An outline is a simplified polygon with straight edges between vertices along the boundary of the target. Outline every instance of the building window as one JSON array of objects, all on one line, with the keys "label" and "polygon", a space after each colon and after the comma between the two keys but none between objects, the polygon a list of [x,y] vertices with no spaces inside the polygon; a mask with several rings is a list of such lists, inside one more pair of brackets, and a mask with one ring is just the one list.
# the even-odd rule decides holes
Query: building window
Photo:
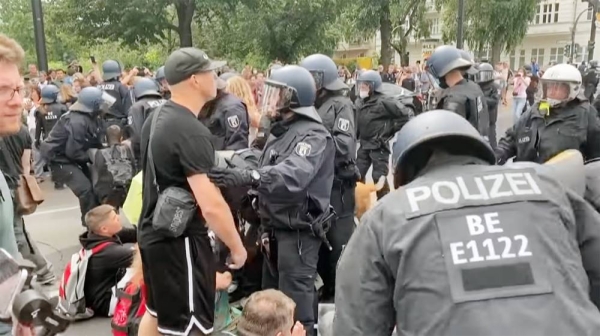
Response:
[{"label": "building window", "polygon": [[525,55],[526,51],[523,49],[521,50],[520,51],[519,60],[519,64],[518,68],[522,68],[525,64]]},{"label": "building window", "polygon": [[435,18],[430,21],[430,34],[432,35],[436,35],[440,34],[440,31],[439,18]]},{"label": "building window", "polygon": [[544,65],[544,55],[545,49],[541,49],[541,48],[539,49],[532,49],[531,56],[531,58],[536,60],[539,65],[542,66]]},{"label": "building window", "polygon": [[510,69],[514,69],[515,67],[515,54],[516,54],[515,50],[514,50],[510,52],[509,57],[509,63]]},{"label": "building window", "polygon": [[560,48],[551,48],[550,51],[550,62],[555,62],[558,64],[563,63],[564,57],[564,48],[562,47]]},{"label": "building window", "polygon": [[358,57],[365,57],[365,53],[360,53]]},{"label": "building window", "polygon": [[534,20],[534,24],[543,24],[554,23],[558,22],[559,10],[559,3],[558,2],[554,3],[539,3]]}]

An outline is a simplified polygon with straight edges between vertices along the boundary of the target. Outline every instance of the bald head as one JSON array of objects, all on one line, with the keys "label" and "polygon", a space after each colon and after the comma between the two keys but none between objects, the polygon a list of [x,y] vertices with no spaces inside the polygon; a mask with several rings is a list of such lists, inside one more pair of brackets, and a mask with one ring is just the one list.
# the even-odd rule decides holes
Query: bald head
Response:
[{"label": "bald head", "polygon": [[252,294],[246,304],[242,313],[242,317],[238,324],[238,332],[240,336],[270,336],[285,335],[285,333],[290,331],[294,323],[294,318],[295,303],[288,297],[280,291],[269,289]]},{"label": "bald head", "polygon": [[112,125],[107,128],[106,133],[108,144],[112,146],[112,145],[119,144],[121,141],[122,135],[121,128],[116,125]]}]

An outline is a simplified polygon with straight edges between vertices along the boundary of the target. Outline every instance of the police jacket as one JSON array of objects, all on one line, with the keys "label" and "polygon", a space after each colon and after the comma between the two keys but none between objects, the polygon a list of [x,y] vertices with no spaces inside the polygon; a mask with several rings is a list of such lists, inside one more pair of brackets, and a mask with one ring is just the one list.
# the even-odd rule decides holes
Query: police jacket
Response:
[{"label": "police jacket", "polygon": [[43,106],[46,113],[37,108],[35,112],[36,125],[35,136],[35,140],[38,141],[45,139],[63,114],[67,113],[67,107],[64,105],[57,102]]},{"label": "police jacket", "polygon": [[137,167],[141,167],[140,163],[141,155],[141,148],[140,146],[142,127],[146,119],[150,116],[152,111],[157,107],[165,103],[167,101],[158,97],[144,97],[139,100],[129,109],[128,118],[128,128],[130,132],[130,140],[135,159],[136,159]]},{"label": "police jacket", "polygon": [[479,84],[482,91],[484,95],[485,102],[489,111],[494,111],[498,109],[499,102],[500,100],[500,96],[498,92],[498,86],[492,81],[488,82]]},{"label": "police jacket", "polygon": [[414,115],[413,111],[405,106],[394,98],[376,92],[371,96],[357,101],[357,134],[361,148],[368,149],[376,149],[385,148],[389,150],[389,141],[395,134]]},{"label": "police jacket", "polygon": [[56,163],[65,163],[70,164],[85,165],[91,161],[87,150],[95,148],[102,148],[100,135],[101,125],[98,117],[94,114],[71,110],[62,116],[49,135],[41,146],[42,155],[47,162]]},{"label": "police jacket", "polygon": [[437,108],[452,111],[464,117],[483,135],[487,135],[487,131],[489,127],[489,116],[488,107],[482,89],[474,81],[463,79],[454,86],[443,90],[439,99]]},{"label": "police jacket", "polygon": [[231,94],[223,92],[218,95],[200,114],[199,119],[210,131],[212,135],[212,140],[215,150],[235,150],[249,148],[249,118],[246,106],[240,99]]},{"label": "police jacket", "polygon": [[114,118],[123,119],[127,118],[128,107],[131,106],[132,102],[130,95],[129,89],[125,86],[117,79],[112,79],[97,85],[98,88],[109,94],[116,99],[115,103],[111,107],[106,116],[107,119]]},{"label": "police jacket", "polygon": [[257,190],[259,197],[259,211],[262,225],[268,228],[273,228],[285,230],[310,230],[314,220],[328,211],[333,183],[334,171],[335,146],[332,137],[327,129],[319,121],[295,114],[291,119],[274,123],[271,128],[271,135],[265,147],[259,162],[261,182]]},{"label": "police jacket", "polygon": [[528,112],[524,113],[517,123],[507,130],[505,135],[499,142],[496,151],[498,163],[502,164],[514,156],[514,161],[528,161],[543,163],[563,151],[569,149],[579,150],[583,154],[585,161],[600,157],[600,122],[597,117],[597,111],[583,98],[577,98],[564,106],[550,109],[549,115],[546,111],[540,111],[538,102]]},{"label": "police jacket", "polygon": [[332,135],[336,150],[335,159],[335,163],[336,173],[344,169],[349,169],[349,166],[355,162],[356,158],[356,140],[355,129],[354,110],[351,102],[348,97],[327,92],[326,96],[316,109],[319,114],[325,127]]},{"label": "police jacket", "polygon": [[600,331],[599,293],[600,275],[600,216],[589,204],[554,180],[538,173],[532,168],[520,169],[489,165],[474,158],[450,156],[440,157],[436,153],[420,177],[409,184],[390,193],[365,215],[345,249],[338,265],[336,286],[334,335],[355,336],[388,336],[396,325],[399,335],[599,335]]}]

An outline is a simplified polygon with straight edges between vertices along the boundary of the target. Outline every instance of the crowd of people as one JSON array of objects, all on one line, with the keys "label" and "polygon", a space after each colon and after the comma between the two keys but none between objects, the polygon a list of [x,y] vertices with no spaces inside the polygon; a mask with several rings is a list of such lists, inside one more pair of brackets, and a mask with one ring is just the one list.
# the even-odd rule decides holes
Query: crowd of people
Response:
[{"label": "crowd of people", "polygon": [[[51,173],[55,188],[69,188],[79,201],[83,231],[79,238],[82,249],[71,261],[61,281],[60,311],[75,320],[112,315],[113,335],[225,335],[254,336],[438,334],[463,335],[519,334],[536,335],[600,334],[600,258],[600,215],[593,205],[598,197],[593,182],[579,194],[550,168],[540,166],[566,151],[575,151],[581,180],[599,171],[593,163],[600,155],[600,119],[586,91],[582,74],[573,65],[559,64],[542,71],[534,62],[514,75],[512,93],[514,125],[496,142],[496,123],[499,105],[505,102],[511,76],[506,64],[475,63],[469,53],[451,46],[439,46],[422,65],[357,70],[349,89],[347,72],[326,55],[314,54],[291,66],[273,62],[264,73],[246,66],[239,74],[195,47],[175,50],[155,72],[137,67],[125,72],[117,60],[104,60],[85,76],[76,62],[45,77],[31,64],[25,80],[19,73],[24,51],[14,40],[0,34],[0,132],[2,139],[0,249],[35,262],[36,281],[43,285],[55,281],[51,266],[27,235],[18,188],[32,188],[21,177],[32,173],[43,183],[45,169]],[[436,90],[433,111],[419,113],[383,91],[383,83],[393,83],[415,92]],[[142,184],[137,228],[122,226],[119,215],[134,177],[140,173]],[[378,204],[355,223],[356,184],[365,184],[370,167]],[[335,304],[334,320],[319,321],[318,304]],[[20,336],[32,331],[30,326],[14,321]],[[0,334],[10,334],[10,325],[0,325]],[[245,297],[239,311],[233,303]],[[82,291],[74,301],[69,291]]]}]

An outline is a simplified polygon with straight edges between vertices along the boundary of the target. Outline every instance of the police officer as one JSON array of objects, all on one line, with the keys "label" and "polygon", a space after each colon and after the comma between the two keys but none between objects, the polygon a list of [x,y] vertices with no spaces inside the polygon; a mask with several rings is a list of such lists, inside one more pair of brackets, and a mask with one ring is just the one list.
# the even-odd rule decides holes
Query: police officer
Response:
[{"label": "police officer", "polygon": [[115,102],[104,116],[105,123],[104,128],[113,125],[117,125],[122,128],[127,124],[127,112],[132,103],[129,96],[130,94],[128,88],[120,82],[121,72],[121,66],[116,60],[107,60],[102,64],[103,78],[104,82],[97,85],[98,88],[115,98]]},{"label": "police officer", "polygon": [[169,87],[167,82],[166,81],[164,71],[164,66],[161,66],[156,72],[155,76],[155,80],[156,80],[160,88],[160,91],[162,95],[166,100],[170,99],[171,95]]},{"label": "police officer", "polygon": [[[441,46],[436,48],[427,61],[426,65],[428,71],[435,78],[439,80],[439,85],[443,90],[439,98],[437,108],[453,111],[466,118],[474,127],[478,128],[482,135],[487,135],[488,121],[486,116],[488,115],[487,108],[482,90],[476,83],[465,79],[463,72],[472,71],[472,63],[463,57],[460,50],[452,46]],[[480,115],[484,116],[486,120],[480,121]]]},{"label": "police officer", "polygon": [[368,169],[373,165],[372,175],[373,181],[378,182],[382,177],[385,181],[383,188],[377,192],[377,197],[381,198],[389,192],[389,186],[387,180],[387,176],[389,172],[389,157],[390,153],[389,142],[397,131],[414,115],[413,111],[403,105],[392,97],[382,95],[382,80],[378,72],[370,70],[361,73],[357,78],[356,88],[359,96],[356,103],[358,127],[357,134],[360,145],[357,154],[357,165],[362,181],[365,181]]},{"label": "police officer", "polygon": [[494,153],[474,127],[455,114],[437,110],[421,114],[410,121],[398,134],[393,150],[395,190],[364,217],[341,257],[338,270],[334,335],[354,336],[365,335],[389,335],[396,325],[399,335],[557,335],[600,334],[600,261],[600,215],[580,197],[537,169],[494,166]]},{"label": "police officer", "polygon": [[[259,121],[259,125],[256,136],[254,140],[251,145],[252,148],[258,149],[262,150],[266,144],[267,141],[270,135],[270,129],[272,120],[266,115],[262,115]],[[281,66],[277,64],[273,64],[268,71],[269,75],[271,75],[277,70],[281,68]],[[262,101],[262,97],[259,97],[259,101]]]},{"label": "police officer", "polygon": [[263,275],[263,288],[278,288],[296,302],[296,319],[304,325],[308,335],[316,335],[314,328],[316,320],[314,307],[315,301],[314,288],[320,247],[326,233],[326,224],[331,217],[330,201],[334,175],[335,146],[332,137],[313,106],[316,98],[316,89],[313,78],[307,69],[289,64],[272,73],[271,78],[265,82],[261,111],[272,119],[271,136],[265,148],[257,170],[216,168],[208,175],[214,183],[222,187],[234,187],[244,185],[253,185],[258,194],[258,204],[264,231],[262,242],[266,257]]},{"label": "police officer", "polygon": [[589,62],[589,68],[586,72],[584,78],[583,76],[584,96],[590,101],[594,101],[594,94],[600,80],[598,77],[598,63],[595,59]]},{"label": "police officer", "polygon": [[141,167],[140,161],[141,155],[140,140],[142,127],[146,119],[150,116],[153,109],[165,103],[167,101],[161,97],[158,84],[151,79],[145,78],[140,78],[134,83],[133,92],[135,96],[136,102],[130,109],[128,115],[128,126],[132,150],[137,163],[136,167]]},{"label": "police officer", "polygon": [[355,192],[356,182],[359,178],[356,164],[356,139],[353,107],[349,98],[344,95],[344,90],[348,89],[347,85],[339,78],[336,64],[330,57],[320,54],[315,54],[305,58],[299,65],[311,72],[316,83],[317,95],[315,106],[325,126],[332,135],[336,149],[335,160],[335,177],[331,194],[331,203],[338,217],[332,221],[331,229],[326,235],[334,250],[330,250],[322,245],[319,260],[319,272],[324,284],[321,293],[321,301],[333,301],[335,290],[335,275],[337,262],[343,248],[347,243],[354,229]]},{"label": "police officer", "polygon": [[492,65],[488,63],[482,63],[478,65],[478,72],[475,76],[475,80],[479,85],[484,94],[486,104],[488,108],[489,116],[489,126],[487,135],[489,140],[490,145],[494,151],[497,146],[496,124],[497,120],[499,101],[500,101],[499,88],[495,82],[494,69]]},{"label": "police officer", "polygon": [[91,161],[88,150],[102,147],[101,140],[101,122],[99,118],[100,113],[108,110],[114,99],[96,87],[86,87],[79,93],[78,101],[70,107],[69,112],[62,116],[41,146],[42,155],[49,164],[53,173],[52,176],[55,183],[66,184],[79,199],[82,223],[85,227],[84,217],[87,212],[99,204],[92,189],[91,177],[88,165]]},{"label": "police officer", "polygon": [[564,150],[575,149],[580,151],[586,160],[590,160],[600,157],[600,122],[597,117],[597,111],[583,95],[581,73],[575,68],[566,64],[558,64],[548,69],[541,78],[542,88],[545,95],[543,100],[535,104],[530,110],[523,114],[517,123],[507,130],[505,135],[499,142],[496,153],[499,164],[503,164],[509,159],[514,157],[514,161],[528,161],[543,163]]},{"label": "police officer", "polygon": [[249,148],[249,117],[247,109],[244,103],[236,96],[225,91],[227,82],[218,77],[217,82],[217,96],[211,101],[206,104],[198,115],[198,119],[210,130],[212,136],[211,140],[215,150],[235,150]]}]

